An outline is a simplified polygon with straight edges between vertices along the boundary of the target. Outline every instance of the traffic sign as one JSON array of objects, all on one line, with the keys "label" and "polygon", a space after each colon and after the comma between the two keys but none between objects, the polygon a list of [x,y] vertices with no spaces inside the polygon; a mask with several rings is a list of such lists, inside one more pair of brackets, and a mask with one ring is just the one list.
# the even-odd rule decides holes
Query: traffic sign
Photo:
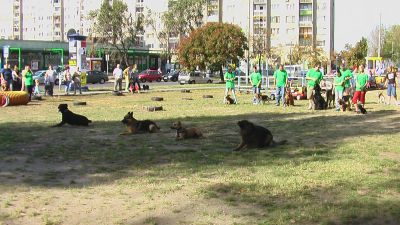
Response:
[{"label": "traffic sign", "polygon": [[9,56],[9,50],[10,46],[6,45],[7,46],[3,46],[3,56],[4,58],[8,58]]}]

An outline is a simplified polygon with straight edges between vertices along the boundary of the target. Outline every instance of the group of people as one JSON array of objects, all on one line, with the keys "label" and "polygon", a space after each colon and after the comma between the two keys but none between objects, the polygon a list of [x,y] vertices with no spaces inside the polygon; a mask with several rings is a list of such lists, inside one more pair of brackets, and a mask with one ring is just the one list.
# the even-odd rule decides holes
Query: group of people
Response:
[{"label": "group of people", "polygon": [[[33,80],[33,73],[30,67],[30,65],[26,65],[24,69],[20,72],[18,66],[14,66],[13,70],[10,69],[10,64],[6,63],[0,73],[2,78],[0,79],[1,85],[1,91],[25,91],[28,93],[30,101],[32,99],[32,95],[41,95],[40,87],[40,83],[38,79]],[[50,65],[48,70],[46,71],[44,79],[45,86],[45,90],[44,95],[48,94],[51,96],[53,96],[54,79],[52,67]]]},{"label": "group of people", "polygon": [[82,73],[79,67],[77,67],[76,71],[72,72],[71,73],[70,67],[66,67],[63,76],[65,88],[65,92],[67,96],[73,87],[74,91],[74,95],[76,95],[77,90],[79,90],[79,94],[82,94],[82,90],[81,77]]},{"label": "group of people", "polygon": [[[340,111],[340,100],[346,101],[350,106],[350,100],[358,113],[360,103],[364,107],[367,89],[370,79],[370,77],[365,69],[364,65],[361,65],[352,71],[348,68],[344,67],[337,71],[334,79],[332,92],[335,94],[335,107],[337,111]],[[323,78],[323,74],[320,70],[320,63],[315,63],[313,68],[308,71],[306,76],[307,86],[307,99],[309,100],[308,108],[309,110],[314,109],[315,105],[313,98],[315,92],[315,88],[320,85]],[[284,102],[284,98],[286,89],[289,88],[288,75],[283,66],[284,65],[279,65],[279,69],[274,72],[274,84],[276,88],[275,96],[276,98],[276,106],[280,106],[280,104]],[[389,67],[386,72],[385,86],[388,88],[387,94],[389,98],[388,105],[394,100],[394,104],[398,105],[396,91],[396,71],[393,67]],[[253,104],[260,104],[260,93],[262,77],[256,66],[255,65],[254,70],[250,76],[250,80],[252,87],[254,96],[253,99]],[[226,83],[224,102],[230,91],[231,93],[235,104],[237,104],[237,99],[235,93],[235,75],[232,67],[230,66],[224,76]]]},{"label": "group of people", "polygon": [[128,66],[125,70],[120,69],[120,64],[117,64],[115,69],[113,70],[114,84],[114,91],[122,91],[122,81],[125,80],[125,91],[134,93],[136,90],[139,94],[141,89],[140,85],[140,82],[136,65],[132,65]]}]

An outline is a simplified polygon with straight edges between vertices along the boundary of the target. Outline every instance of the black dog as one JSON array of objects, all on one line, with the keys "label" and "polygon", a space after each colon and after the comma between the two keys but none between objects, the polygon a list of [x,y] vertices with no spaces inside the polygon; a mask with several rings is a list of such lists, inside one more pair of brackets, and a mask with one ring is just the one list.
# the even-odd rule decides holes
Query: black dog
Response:
[{"label": "black dog", "polygon": [[358,106],[359,112],[357,113],[366,114],[367,114],[367,110],[360,104],[358,104]]},{"label": "black dog", "polygon": [[145,91],[150,89],[149,86],[150,85],[143,85],[143,88],[141,88]]},{"label": "black dog", "polygon": [[327,102],[326,101],[322,96],[321,93],[321,89],[319,85],[317,84],[315,87],[314,91],[315,91],[313,98],[314,105],[314,109],[317,110],[326,110],[328,106]]},{"label": "black dog", "polygon": [[273,136],[271,132],[267,129],[263,127],[255,125],[252,123],[246,120],[242,120],[237,123],[240,128],[241,142],[237,148],[233,151],[238,151],[243,149],[244,148],[260,148],[272,146],[277,145],[284,144],[288,141],[285,140],[280,142],[276,142],[273,140]]},{"label": "black dog", "polygon": [[58,106],[59,112],[63,113],[62,114],[62,121],[58,124],[53,126],[56,127],[60,127],[66,124],[81,126],[87,126],[92,122],[90,119],[89,121],[87,117],[81,115],[75,114],[68,109],[68,105],[66,104],[61,104]]}]

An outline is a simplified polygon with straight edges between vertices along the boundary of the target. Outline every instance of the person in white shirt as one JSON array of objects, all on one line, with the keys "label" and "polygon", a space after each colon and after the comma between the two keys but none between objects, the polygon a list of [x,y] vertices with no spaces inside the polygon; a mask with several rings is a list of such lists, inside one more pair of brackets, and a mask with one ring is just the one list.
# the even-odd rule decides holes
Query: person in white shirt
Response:
[{"label": "person in white shirt", "polygon": [[48,70],[46,71],[44,83],[45,83],[45,96],[47,92],[50,96],[53,96],[54,80],[54,73],[55,73],[53,69],[52,70],[52,65],[49,65]]},{"label": "person in white shirt", "polygon": [[[122,91],[122,84],[123,72],[121,68],[120,69],[120,64],[117,64],[117,65],[113,72],[114,80],[115,78],[114,85],[114,91],[118,91]],[[117,89],[118,86],[118,90]]]}]

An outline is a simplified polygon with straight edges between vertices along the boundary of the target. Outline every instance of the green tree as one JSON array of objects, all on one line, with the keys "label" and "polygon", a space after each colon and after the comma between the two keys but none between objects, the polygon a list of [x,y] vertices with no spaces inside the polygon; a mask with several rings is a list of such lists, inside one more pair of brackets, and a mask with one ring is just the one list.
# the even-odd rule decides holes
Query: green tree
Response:
[{"label": "green tree", "polygon": [[128,6],[121,0],[114,0],[111,6],[108,0],[104,0],[101,5],[100,9],[89,12],[89,18],[94,21],[94,32],[98,42],[115,48],[119,54],[121,61],[128,65],[128,50],[134,47],[137,39],[138,35],[143,33],[143,17],[141,16],[134,18],[132,14],[128,12]]},{"label": "green tree", "polygon": [[187,35],[195,29],[200,27],[203,23],[203,19],[205,10],[204,6],[207,0],[176,0],[168,2],[169,6],[167,12],[163,14],[162,19],[166,29],[170,34],[175,35],[181,37]]},{"label": "green tree", "polygon": [[395,25],[386,30],[384,37],[382,51],[382,56],[386,59],[390,59],[394,62],[398,62],[400,58],[400,25]]},{"label": "green tree", "polygon": [[303,46],[295,45],[291,51],[291,60],[293,64],[302,64],[303,62],[307,62],[313,64],[316,62],[321,62],[322,64],[326,64],[328,60],[326,54],[322,48],[314,48],[311,46]]},{"label": "green tree", "polygon": [[178,56],[181,64],[190,70],[194,70],[198,66],[202,69],[206,69],[207,67],[213,70],[219,70],[220,72],[221,80],[223,80],[222,67],[228,63],[226,62],[235,63],[239,57],[244,57],[244,51],[248,48],[247,43],[247,39],[239,27],[235,25],[222,23],[207,23],[206,25],[193,31],[189,36],[181,41],[178,51]]},{"label": "green tree", "polygon": [[341,54],[340,54],[349,66],[365,64],[365,57],[367,56],[368,50],[368,43],[367,39],[363,37],[354,47],[350,44],[346,44],[345,49],[346,50],[341,51]]}]

